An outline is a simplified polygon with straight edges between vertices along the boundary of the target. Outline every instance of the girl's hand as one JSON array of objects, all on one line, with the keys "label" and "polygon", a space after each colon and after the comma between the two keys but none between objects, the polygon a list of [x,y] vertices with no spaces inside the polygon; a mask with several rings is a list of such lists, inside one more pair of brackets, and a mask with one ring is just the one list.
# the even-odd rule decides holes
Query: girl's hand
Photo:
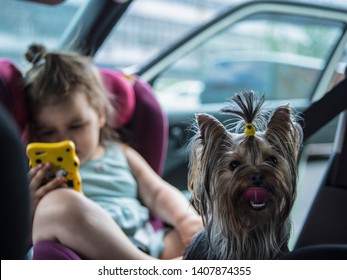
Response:
[{"label": "girl's hand", "polygon": [[62,187],[66,188],[68,186],[64,182],[64,177],[57,176],[51,180],[47,180],[47,175],[51,164],[47,163],[45,164],[41,164],[31,169],[28,174],[30,184],[29,185],[32,203],[32,217],[35,212],[37,206],[42,197],[52,190]]},{"label": "girl's hand", "polygon": [[185,247],[190,243],[195,235],[203,229],[203,223],[201,217],[197,215],[189,215],[183,219],[177,224],[176,229],[178,232],[180,236],[181,240]]}]

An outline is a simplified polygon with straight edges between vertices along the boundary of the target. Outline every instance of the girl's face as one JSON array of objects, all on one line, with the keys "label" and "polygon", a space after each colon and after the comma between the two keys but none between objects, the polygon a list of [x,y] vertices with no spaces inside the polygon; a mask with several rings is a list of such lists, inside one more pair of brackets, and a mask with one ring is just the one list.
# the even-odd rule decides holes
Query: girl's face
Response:
[{"label": "girl's face", "polygon": [[54,103],[50,103],[42,108],[36,118],[35,123],[35,131],[34,140],[40,142],[57,142],[65,140],[70,140],[74,142],[76,146],[76,151],[81,163],[83,163],[88,160],[99,158],[103,155],[104,150],[99,140],[100,138],[100,130],[105,124],[105,117],[104,113],[99,112],[89,104],[86,95],[80,92],[76,92],[71,98],[66,98],[62,101]]}]

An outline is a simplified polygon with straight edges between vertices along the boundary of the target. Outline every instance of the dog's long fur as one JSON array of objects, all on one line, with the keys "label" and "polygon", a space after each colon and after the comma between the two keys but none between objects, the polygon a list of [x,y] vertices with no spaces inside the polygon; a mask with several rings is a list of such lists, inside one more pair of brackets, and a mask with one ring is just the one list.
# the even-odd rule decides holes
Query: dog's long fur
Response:
[{"label": "dog's long fur", "polygon": [[[230,101],[230,105],[224,108],[221,112],[237,116],[240,120],[234,128],[244,127],[246,123],[252,123],[258,132],[253,136],[248,136],[243,133],[231,133],[213,116],[206,114],[196,114],[196,133],[191,142],[191,153],[188,186],[193,198],[193,204],[202,217],[205,228],[195,239],[185,253],[184,259],[273,259],[288,251],[287,245],[290,233],[290,222],[289,217],[296,195],[297,167],[297,157],[302,137],[302,130],[296,122],[293,110],[288,105],[277,107],[267,119],[263,112],[264,97],[258,98],[254,92],[237,93]],[[267,198],[258,198],[259,194]]]}]

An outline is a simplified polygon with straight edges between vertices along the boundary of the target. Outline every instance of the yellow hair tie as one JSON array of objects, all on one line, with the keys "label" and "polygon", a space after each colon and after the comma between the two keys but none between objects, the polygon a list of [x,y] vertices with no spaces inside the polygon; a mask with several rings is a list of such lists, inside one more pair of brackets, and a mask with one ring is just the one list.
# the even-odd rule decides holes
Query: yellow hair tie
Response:
[{"label": "yellow hair tie", "polygon": [[246,123],[244,132],[246,136],[254,136],[256,131],[254,125],[251,123]]}]

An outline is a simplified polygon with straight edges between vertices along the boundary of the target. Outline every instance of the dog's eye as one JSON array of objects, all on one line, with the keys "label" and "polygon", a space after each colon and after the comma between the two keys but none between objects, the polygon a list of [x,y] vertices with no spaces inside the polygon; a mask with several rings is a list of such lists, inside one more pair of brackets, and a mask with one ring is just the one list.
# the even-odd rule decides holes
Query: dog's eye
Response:
[{"label": "dog's eye", "polygon": [[240,161],[234,160],[236,161],[232,161],[229,166],[231,171],[233,171],[240,165]]},{"label": "dog's eye", "polygon": [[268,163],[273,166],[276,166],[277,162],[277,158],[274,156],[269,156],[265,158],[265,161]]}]

